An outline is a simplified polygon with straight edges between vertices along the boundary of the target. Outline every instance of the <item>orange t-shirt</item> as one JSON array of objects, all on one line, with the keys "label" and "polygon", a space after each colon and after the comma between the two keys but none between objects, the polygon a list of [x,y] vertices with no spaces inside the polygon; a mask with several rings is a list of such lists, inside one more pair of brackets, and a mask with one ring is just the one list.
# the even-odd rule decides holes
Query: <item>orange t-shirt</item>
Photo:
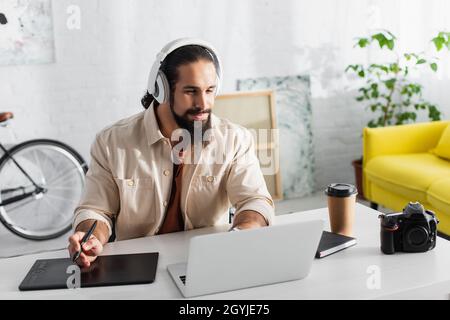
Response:
[{"label": "orange t-shirt", "polygon": [[184,223],[182,214],[181,209],[181,197],[182,175],[183,165],[182,163],[178,165],[174,164],[174,174],[172,182],[172,187],[171,194],[163,224],[157,233],[161,234],[182,231],[184,230]]}]

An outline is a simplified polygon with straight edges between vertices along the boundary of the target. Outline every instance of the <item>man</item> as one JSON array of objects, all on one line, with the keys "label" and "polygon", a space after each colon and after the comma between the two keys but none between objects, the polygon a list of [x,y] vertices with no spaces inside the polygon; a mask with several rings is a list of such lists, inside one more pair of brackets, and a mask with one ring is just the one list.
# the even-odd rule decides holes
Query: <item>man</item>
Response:
[{"label": "man", "polygon": [[214,225],[227,213],[231,205],[236,208],[233,229],[259,228],[270,224],[274,214],[273,202],[268,191],[255,154],[252,136],[247,130],[211,113],[221,77],[220,61],[214,49],[203,40],[180,39],[170,43],[159,53],[150,73],[147,93],[141,100],[146,110],[132,117],[123,120],[99,132],[91,149],[91,163],[86,178],[85,194],[75,212],[74,226],[75,232],[69,239],[69,252],[71,256],[80,249],[80,241],[94,221],[98,221],[96,229],[90,239],[82,246],[83,252],[76,262],[83,267],[88,267],[102,251],[114,229],[117,240],[121,240],[186,230]]}]

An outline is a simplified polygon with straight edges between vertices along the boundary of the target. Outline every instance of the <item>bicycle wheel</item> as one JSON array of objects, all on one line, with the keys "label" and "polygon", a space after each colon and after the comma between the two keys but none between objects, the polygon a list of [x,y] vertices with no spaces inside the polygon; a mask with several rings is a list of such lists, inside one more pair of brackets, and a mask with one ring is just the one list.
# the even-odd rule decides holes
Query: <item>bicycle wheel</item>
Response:
[{"label": "bicycle wheel", "polygon": [[[47,139],[39,139],[24,142],[13,147],[9,152],[15,160],[27,173],[38,186],[45,188],[47,192],[9,204],[0,207],[0,220],[10,231],[24,238],[35,240],[44,240],[57,237],[69,231],[72,223],[74,210],[78,203],[83,192],[85,181],[85,174],[88,168],[82,157],[71,147],[61,142]],[[32,191],[36,188],[29,179],[24,175],[10,158],[5,155],[0,159],[0,201]]]}]

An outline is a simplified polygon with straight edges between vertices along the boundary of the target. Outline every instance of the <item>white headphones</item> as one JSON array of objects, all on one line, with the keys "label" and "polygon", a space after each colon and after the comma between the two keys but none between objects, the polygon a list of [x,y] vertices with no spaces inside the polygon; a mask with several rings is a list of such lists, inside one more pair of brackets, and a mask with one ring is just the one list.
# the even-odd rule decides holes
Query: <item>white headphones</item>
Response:
[{"label": "white headphones", "polygon": [[170,91],[169,83],[165,74],[160,69],[161,65],[166,57],[175,50],[181,47],[189,45],[197,45],[205,48],[212,57],[215,62],[217,78],[217,83],[215,92],[216,96],[219,90],[222,74],[222,69],[220,60],[213,46],[206,42],[200,39],[190,38],[180,38],[169,43],[165,46],[162,49],[156,56],[156,60],[151,69],[148,80],[147,89],[148,93],[152,95],[158,103],[164,103],[169,101]]}]

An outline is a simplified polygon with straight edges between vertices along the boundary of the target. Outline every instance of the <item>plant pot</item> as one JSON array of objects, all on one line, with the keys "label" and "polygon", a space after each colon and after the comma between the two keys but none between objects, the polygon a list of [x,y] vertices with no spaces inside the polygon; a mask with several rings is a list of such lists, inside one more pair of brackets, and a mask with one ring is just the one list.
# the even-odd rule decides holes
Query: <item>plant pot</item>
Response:
[{"label": "plant pot", "polygon": [[363,158],[352,161],[353,168],[354,166],[355,176],[356,187],[358,191],[357,199],[358,198],[363,200],[365,199],[363,191],[363,178],[362,180],[363,173],[362,175],[363,168],[362,159]]}]

